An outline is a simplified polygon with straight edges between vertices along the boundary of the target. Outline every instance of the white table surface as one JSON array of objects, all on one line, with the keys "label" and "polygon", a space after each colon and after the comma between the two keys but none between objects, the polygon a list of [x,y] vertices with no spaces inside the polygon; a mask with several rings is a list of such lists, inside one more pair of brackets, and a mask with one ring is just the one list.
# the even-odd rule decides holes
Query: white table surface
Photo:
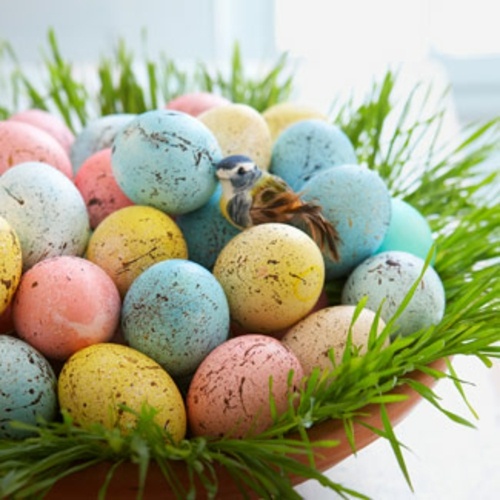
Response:
[{"label": "white table surface", "polygon": [[[455,387],[448,380],[440,381],[434,390],[440,395],[442,406],[472,421],[476,427],[472,429],[453,422],[425,401],[418,404],[405,420],[396,427],[396,434],[401,442],[409,448],[404,454],[414,490],[410,490],[398,465],[389,444],[383,439],[379,439],[359,452],[356,456],[351,456],[325,473],[329,478],[373,499],[392,500],[497,500],[500,496],[500,363],[495,362],[493,368],[487,368],[475,358],[456,357],[453,364],[459,376],[472,384],[466,386],[466,395],[480,418],[476,419],[469,411]],[[309,481],[296,488],[305,500],[333,499],[337,497],[331,490],[327,490],[315,482]]]}]

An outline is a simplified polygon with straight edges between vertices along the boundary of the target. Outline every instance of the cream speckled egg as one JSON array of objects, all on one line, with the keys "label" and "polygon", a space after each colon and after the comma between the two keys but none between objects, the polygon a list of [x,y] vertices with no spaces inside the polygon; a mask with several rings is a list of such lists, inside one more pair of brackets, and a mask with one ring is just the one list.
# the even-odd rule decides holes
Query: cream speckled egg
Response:
[{"label": "cream speckled egg", "polygon": [[19,240],[15,231],[4,218],[0,216],[0,316],[4,312],[10,303],[21,278],[22,268],[22,252]]},{"label": "cream speckled egg", "polygon": [[[304,370],[306,376],[310,374],[315,367],[327,370],[333,369],[330,357],[332,353],[335,365],[340,364],[347,342],[350,326],[353,320],[353,316],[356,306],[346,305],[328,307],[315,312],[305,318],[292,327],[281,339],[284,344],[293,351],[298,358]],[[366,351],[371,328],[377,326],[376,333],[380,334],[385,324],[380,318],[375,326],[374,321],[376,316],[374,312],[366,308],[361,311],[352,328],[352,335],[351,339],[353,347],[361,353]]]},{"label": "cream speckled egg", "polygon": [[84,427],[99,423],[109,428],[119,427],[123,432],[133,427],[137,418],[131,413],[123,409],[123,405],[137,412],[146,404],[156,409],[155,421],[169,432],[174,442],[178,442],[184,438],[186,430],[186,413],[184,403],[180,392],[170,375],[157,363],[145,355],[127,346],[108,343],[103,343],[84,348],[76,353],[64,364],[58,380],[58,393],[61,409],[66,410],[73,418],[75,423]]},{"label": "cream speckled egg", "polygon": [[223,287],[229,302],[231,318],[248,332],[269,333],[291,326],[311,311],[320,296],[324,282],[325,270],[322,254],[315,242],[304,232],[294,227],[278,223],[269,223],[252,227],[240,233],[227,243],[220,253],[212,271]]},{"label": "cream speckled egg", "polygon": [[270,164],[272,143],[270,131],[266,121],[258,111],[245,104],[231,104],[215,107],[199,115],[198,119],[204,123],[212,132],[215,136],[221,149],[222,157],[238,154],[249,156],[261,169],[268,170]]}]

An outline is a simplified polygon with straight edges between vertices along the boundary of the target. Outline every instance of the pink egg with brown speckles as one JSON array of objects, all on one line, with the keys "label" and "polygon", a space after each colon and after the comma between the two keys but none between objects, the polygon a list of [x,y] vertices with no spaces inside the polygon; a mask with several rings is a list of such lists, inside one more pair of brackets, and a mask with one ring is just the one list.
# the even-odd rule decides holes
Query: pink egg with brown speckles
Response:
[{"label": "pink egg with brown speckles", "polygon": [[168,102],[165,108],[183,112],[195,117],[212,108],[228,104],[231,102],[223,96],[209,92],[194,92],[183,94],[175,98]]},{"label": "pink egg with brown speckles", "polygon": [[0,121],[0,175],[13,166],[22,163],[30,161],[35,161],[49,164],[63,173],[72,180],[73,175],[71,163],[68,155],[61,144],[52,136],[45,131],[31,124],[10,120],[5,121]]},{"label": "pink egg with brown speckles", "polygon": [[121,304],[120,295],[113,281],[100,267],[85,259],[73,256],[59,256],[43,260],[23,274],[12,307],[12,312],[15,329],[19,337],[34,347],[49,358],[63,360],[84,347],[110,340],[118,327]]},{"label": "pink egg with brown speckles", "polygon": [[[195,373],[188,390],[187,399],[188,418],[191,431],[196,436],[212,436],[216,437],[229,436],[237,438],[260,433],[272,424],[273,418],[270,408],[270,381],[272,377],[272,395],[275,403],[277,415],[281,414],[288,408],[289,400],[298,390],[303,374],[303,370],[296,356],[278,340],[268,336],[257,334],[249,334],[231,339],[221,344],[208,354]],[[292,370],[294,374],[289,378]]]}]

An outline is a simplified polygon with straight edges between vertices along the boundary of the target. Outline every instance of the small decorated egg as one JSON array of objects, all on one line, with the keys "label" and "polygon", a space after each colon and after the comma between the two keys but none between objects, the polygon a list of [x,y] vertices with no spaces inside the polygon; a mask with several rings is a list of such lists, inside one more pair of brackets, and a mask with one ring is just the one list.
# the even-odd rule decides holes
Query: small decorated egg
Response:
[{"label": "small decorated egg", "polygon": [[231,101],[220,95],[210,92],[197,91],[199,92],[193,92],[182,94],[171,100],[167,104],[167,109],[183,112],[195,117],[208,110],[223,105],[230,104]]},{"label": "small decorated egg", "polygon": [[221,149],[223,157],[239,154],[250,157],[261,169],[268,170],[270,162],[272,144],[270,131],[266,121],[260,113],[248,104],[231,104],[213,108],[199,115],[198,119],[208,127],[216,137]]},{"label": "small decorated egg", "polygon": [[40,418],[47,422],[53,421],[57,417],[58,406],[56,386],[57,382],[55,374],[48,361],[35,349],[21,339],[5,335],[0,335],[0,379],[1,383],[0,398],[0,439],[22,439],[27,437],[32,433],[23,429],[17,429],[11,425],[12,420],[36,426]]},{"label": "small decorated egg", "polygon": [[385,183],[378,173],[366,167],[357,165],[340,165],[324,171],[314,176],[303,187],[303,199],[320,205],[327,220],[331,222],[338,232],[340,237],[339,248],[340,258],[338,262],[332,260],[329,255],[325,254],[326,276],[329,280],[347,275],[353,268],[375,252],[381,244],[389,227],[391,214],[391,196]]},{"label": "small decorated egg", "polygon": [[124,297],[132,282],[144,271],[155,263],[172,258],[187,259],[187,245],[180,229],[171,217],[159,210],[152,207],[134,205],[117,210],[104,219],[97,227],[90,237],[86,254],[87,259],[104,269],[116,285],[122,297]]},{"label": "small decorated egg", "polygon": [[176,222],[180,228],[187,243],[189,259],[211,270],[222,248],[241,231],[230,223],[222,214],[220,208],[220,197],[222,192],[220,183],[215,192],[208,202],[200,208],[192,212],[176,217]]},{"label": "small decorated egg", "polygon": [[291,125],[282,132],[273,145],[270,170],[274,174],[284,179],[294,190],[299,191],[303,188],[304,184],[320,172],[339,165],[357,163],[357,157],[351,142],[344,132],[338,126],[319,119],[309,119],[300,121]]},{"label": "small decorated egg", "polygon": [[40,128],[30,124],[19,121],[8,120],[6,121],[0,121],[0,176],[15,165],[27,162],[39,162],[46,163],[63,173],[67,178],[73,178],[70,159],[63,147],[55,138],[45,131]]},{"label": "small decorated egg", "polygon": [[190,430],[196,436],[230,437],[239,438],[249,435],[255,435],[269,427],[273,422],[270,401],[272,396],[278,416],[288,408],[290,395],[298,390],[303,374],[302,368],[297,358],[289,349],[276,339],[262,335],[248,334],[228,340],[212,351],[201,364],[195,374],[189,387],[186,401]]},{"label": "small decorated egg", "polygon": [[[366,307],[372,310],[377,310],[381,306],[381,317],[387,323],[396,312],[412,286],[416,283],[424,267],[424,260],[410,253],[399,251],[388,251],[370,257],[356,267],[348,277],[342,291],[341,300],[343,304],[357,304],[363,297],[368,296]],[[445,309],[445,292],[440,277],[432,267],[428,267],[417,287],[408,305],[395,322],[396,328],[395,334],[405,336],[424,328],[437,324],[442,320]]]},{"label": "small decorated egg", "polygon": [[[391,198],[391,217],[389,227],[380,247],[378,248],[377,253],[393,250],[404,251],[415,255],[425,260],[434,243],[433,235],[429,224],[423,215],[416,209],[408,203],[403,200],[396,198]],[[435,261],[435,254],[432,259],[431,264]]]},{"label": "small decorated egg", "polygon": [[108,428],[117,428],[126,432],[136,425],[136,417],[132,412],[140,413],[147,406],[156,410],[154,421],[168,432],[173,442],[178,442],[184,438],[186,430],[186,412],[183,400],[179,390],[170,375],[157,363],[145,355],[127,346],[108,343],[103,343],[84,348],[72,356],[64,365],[58,378],[58,395],[61,409],[68,412],[73,419],[75,424],[87,428],[98,422]]},{"label": "small decorated egg", "polygon": [[75,177],[74,181],[75,185],[82,195],[87,207],[91,229],[95,229],[100,222],[110,214],[119,209],[124,207],[133,205],[133,203],[123,192],[116,182],[111,169],[111,148],[106,148],[95,153],[85,160]]},{"label": "small decorated egg", "polygon": [[4,217],[14,229],[21,243],[22,252],[23,270],[27,270],[43,259],[58,255],[83,255],[87,244],[90,232],[89,219],[85,203],[80,193],[71,180],[55,168],[47,164],[38,162],[26,162],[12,167],[0,177],[0,216]]},{"label": "small decorated egg", "polygon": [[262,114],[268,125],[270,130],[273,143],[281,133],[289,126],[302,120],[313,119],[328,121],[328,116],[313,107],[301,103],[293,102],[281,102],[267,108]]},{"label": "small decorated egg", "polygon": [[355,306],[349,305],[338,305],[324,308],[317,311],[308,316],[289,329],[281,340],[298,358],[304,370],[304,374],[308,376],[317,367],[324,370],[329,370],[341,363],[345,348],[348,343],[349,334],[352,348],[358,354],[365,352],[370,336],[371,329],[375,328],[374,337],[380,334],[386,324],[380,318],[375,325],[375,313],[369,309],[363,308],[353,324]]},{"label": "small decorated egg", "polygon": [[229,302],[231,317],[243,330],[256,333],[271,333],[290,326],[308,314],[315,305],[322,291],[324,280],[324,262],[321,252],[315,242],[304,232],[292,226],[278,223],[268,223],[252,227],[242,232],[229,241],[219,254],[214,266],[213,273],[223,287]]},{"label": "small decorated egg", "polygon": [[130,346],[144,353],[156,361],[175,378],[192,374],[210,351],[227,339],[229,332],[229,308],[223,289],[213,275],[203,267],[191,261],[180,259],[172,259],[155,264],[142,273],[132,284],[126,295],[123,305],[121,323],[124,336]]},{"label": "small decorated egg", "polygon": [[4,218],[0,216],[0,317],[9,305],[20,281],[22,270],[22,251],[19,239],[15,231]]},{"label": "small decorated egg", "polygon": [[89,345],[110,340],[118,327],[121,303],[119,293],[110,277],[98,266],[83,258],[68,256],[61,256],[43,260],[24,273],[17,291],[13,305],[13,317],[15,329],[19,336],[46,356],[53,359],[64,360],[80,349]]},{"label": "small decorated egg", "polygon": [[73,172],[76,175],[84,161],[93,154],[103,149],[110,148],[118,131],[131,121],[137,115],[126,113],[119,113],[99,117],[89,122],[76,136],[71,149],[70,156]]},{"label": "small decorated egg", "polygon": [[210,130],[197,119],[185,113],[163,109],[145,112],[133,120],[116,135],[112,150],[112,170],[118,184],[125,194],[136,204],[151,206],[172,215],[187,213],[201,207],[209,200],[216,188],[215,168],[222,156],[216,139]]}]

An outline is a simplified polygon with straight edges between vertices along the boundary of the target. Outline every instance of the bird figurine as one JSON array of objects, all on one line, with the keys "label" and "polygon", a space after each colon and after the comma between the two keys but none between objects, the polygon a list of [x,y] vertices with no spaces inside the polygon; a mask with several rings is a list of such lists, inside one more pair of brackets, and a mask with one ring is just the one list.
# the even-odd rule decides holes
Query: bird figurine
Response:
[{"label": "bird figurine", "polygon": [[231,155],[221,160],[217,165],[216,174],[221,183],[222,193],[220,200],[221,212],[229,222],[241,229],[264,223],[275,222],[292,224],[306,230],[322,250],[327,250],[334,261],[339,261],[338,244],[340,240],[336,228],[324,217],[320,206],[311,202],[303,201],[298,193],[294,192],[283,179],[259,168],[251,158],[243,155]]}]

